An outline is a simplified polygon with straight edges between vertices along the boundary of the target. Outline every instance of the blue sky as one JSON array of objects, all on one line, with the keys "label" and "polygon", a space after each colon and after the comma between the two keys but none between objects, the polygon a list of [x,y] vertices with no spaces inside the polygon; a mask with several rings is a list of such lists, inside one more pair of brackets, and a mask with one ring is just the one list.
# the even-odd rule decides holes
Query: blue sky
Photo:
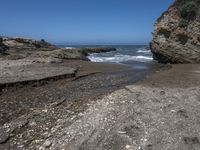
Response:
[{"label": "blue sky", "polygon": [[174,0],[0,0],[1,6],[1,13],[0,34],[6,36],[15,36],[39,39],[43,38],[51,42],[62,44],[117,44],[133,44],[148,43],[151,39],[151,33],[153,30],[153,25],[155,21],[168,7]]}]

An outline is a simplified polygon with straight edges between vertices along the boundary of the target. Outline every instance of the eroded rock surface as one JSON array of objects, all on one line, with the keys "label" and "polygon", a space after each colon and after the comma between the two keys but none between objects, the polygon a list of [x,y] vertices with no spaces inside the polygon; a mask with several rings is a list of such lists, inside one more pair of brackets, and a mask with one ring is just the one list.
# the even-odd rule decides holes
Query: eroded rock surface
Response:
[{"label": "eroded rock surface", "polygon": [[6,84],[24,82],[37,81],[49,79],[65,77],[65,78],[70,77],[74,77],[76,73],[77,69],[78,68],[74,68],[62,65],[65,63],[57,62],[61,60],[53,59],[51,60],[57,63],[53,63],[51,62],[49,63],[47,62],[48,60],[44,63],[38,62],[40,61],[39,59],[35,60],[21,59],[22,60],[4,61],[0,61],[1,62],[0,67],[0,87],[2,84]]},{"label": "eroded rock surface", "polygon": [[47,42],[43,39],[39,41],[30,39],[20,38],[3,38],[3,43],[7,46],[11,48],[28,48],[32,49],[43,48],[54,49],[55,47],[55,46]]},{"label": "eroded rock surface", "polygon": [[200,9],[199,11],[200,5],[200,0],[176,0],[173,5],[171,5],[167,11],[163,13],[163,15],[159,18],[155,24],[155,30],[153,34],[153,39],[151,43],[150,42],[150,47],[154,55],[154,59],[158,60],[159,62],[166,63],[200,63]]},{"label": "eroded rock surface", "polygon": [[5,37],[0,39],[0,53],[4,53],[6,50],[6,55],[2,55],[0,56],[0,60],[15,60],[27,58],[31,59],[33,58],[48,59],[49,57],[59,59],[70,59],[89,60],[87,57],[90,53],[99,53],[104,52],[115,51],[116,49],[117,48],[101,47],[97,47],[85,48],[87,47],[79,48],[61,48],[57,47],[52,44],[49,43],[44,40],[43,39],[39,41],[31,39],[17,38],[9,38]]}]

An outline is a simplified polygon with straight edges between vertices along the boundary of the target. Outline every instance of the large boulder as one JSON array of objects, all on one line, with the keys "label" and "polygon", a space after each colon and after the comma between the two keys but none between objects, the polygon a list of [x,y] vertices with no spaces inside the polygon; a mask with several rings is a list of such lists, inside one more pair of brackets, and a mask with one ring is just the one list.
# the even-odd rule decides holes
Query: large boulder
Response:
[{"label": "large boulder", "polygon": [[155,29],[153,33],[153,39],[150,45],[151,50],[155,59],[162,63],[200,63],[200,0],[176,0],[169,8],[166,12],[164,12],[160,18],[159,18],[155,24]]}]

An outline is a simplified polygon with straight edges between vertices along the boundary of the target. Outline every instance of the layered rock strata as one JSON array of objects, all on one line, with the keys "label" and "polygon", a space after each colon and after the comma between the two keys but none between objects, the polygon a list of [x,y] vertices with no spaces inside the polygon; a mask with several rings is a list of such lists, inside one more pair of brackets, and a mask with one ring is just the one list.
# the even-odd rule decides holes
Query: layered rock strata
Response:
[{"label": "layered rock strata", "polygon": [[155,60],[157,60],[162,63],[200,63],[200,0],[176,0],[169,8],[166,12],[164,12],[160,18],[159,17],[155,24],[155,29],[153,33],[153,39],[150,45],[151,50],[153,54]]}]

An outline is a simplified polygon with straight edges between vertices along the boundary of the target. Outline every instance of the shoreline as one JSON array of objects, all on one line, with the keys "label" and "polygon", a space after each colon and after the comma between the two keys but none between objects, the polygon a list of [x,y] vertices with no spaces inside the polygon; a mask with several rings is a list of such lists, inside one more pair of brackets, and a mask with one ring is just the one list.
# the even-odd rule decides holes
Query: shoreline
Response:
[{"label": "shoreline", "polygon": [[9,60],[7,61],[1,61],[0,72],[1,70],[0,84],[0,88],[1,90],[7,87],[10,87],[19,85],[38,84],[50,81],[55,81],[61,79],[71,79],[71,80],[98,73],[102,73],[117,72],[128,70],[130,69],[130,67],[126,65],[113,64],[101,63],[97,63],[88,61],[78,60],[64,60],[57,62],[50,63],[36,62],[32,61],[28,62],[27,60]]},{"label": "shoreline", "polygon": [[[164,148],[174,149],[178,148],[182,150],[191,149],[200,149],[199,111],[200,99],[200,68],[198,64],[165,65],[152,62],[145,63],[134,61],[128,61],[122,64],[106,63],[98,63],[80,60],[86,58],[86,54],[82,51],[77,50],[73,51],[64,49],[56,49],[50,50],[48,43],[32,41],[48,47],[44,49],[34,49],[33,45],[26,45],[22,39],[16,41],[23,43],[22,49],[12,49],[0,62],[0,83],[2,89],[0,95],[0,149],[67,149],[71,150],[78,149],[88,150],[99,149],[166,149]],[[17,58],[19,60],[8,60]],[[29,47],[24,49],[25,45]]]},{"label": "shoreline", "polygon": [[99,73],[113,73],[130,71],[141,72],[145,71],[150,72],[158,68],[163,67],[163,65],[150,63],[146,63],[133,61],[125,63],[113,63],[99,62],[95,62],[79,60],[61,60],[53,59],[47,60],[45,59],[41,61],[40,59],[35,60],[27,59],[21,59],[19,60],[11,60],[1,61],[0,69],[1,73],[0,82],[0,86],[1,92],[4,88],[11,87],[23,86],[31,84],[33,85],[35,84],[39,86],[41,82],[41,84],[47,83],[50,81],[55,81],[61,79],[66,79],[68,78],[72,80],[91,75]]},{"label": "shoreline", "polygon": [[[49,66],[59,68],[59,67],[76,68],[76,71],[74,75],[69,74],[58,76],[49,76],[43,79],[27,80],[1,84],[1,91],[0,95],[1,103],[0,107],[2,111],[1,112],[1,119],[0,124],[2,125],[9,120],[13,120],[15,116],[20,117],[21,113],[17,114],[18,109],[23,110],[27,110],[33,106],[36,107],[42,107],[39,105],[47,105],[52,102],[52,97],[56,96],[55,101],[61,97],[65,97],[65,100],[68,101],[76,99],[81,99],[89,97],[98,96],[102,96],[115,90],[122,88],[127,85],[132,84],[136,82],[145,78],[159,68],[158,67],[146,69],[135,69],[127,65],[100,63],[78,60],[66,60],[61,63],[56,63],[45,65],[45,67]],[[19,97],[23,98],[22,105],[18,102]],[[58,93],[61,91],[67,91],[67,94]],[[23,103],[28,103],[28,105],[23,106]],[[9,100],[13,104],[9,106]],[[42,100],[43,98],[45,102],[38,102]],[[45,98],[42,91],[43,91],[45,91]],[[28,65],[28,69],[33,69]],[[38,95],[39,99],[35,99]],[[33,67],[39,67],[37,65]],[[76,88],[76,91],[72,90]],[[60,91],[55,90],[57,89]],[[24,69],[24,63],[23,66]],[[12,68],[7,69],[13,69]]]},{"label": "shoreline", "polygon": [[[149,126],[150,122],[154,123],[157,122],[157,126],[162,127],[157,121],[162,117],[166,118],[165,122],[169,121],[167,116],[162,116],[161,112],[153,110],[161,110],[156,107],[162,107],[167,110],[172,108],[168,108],[169,102],[173,102],[175,107],[181,104],[184,112],[178,109],[177,112],[181,118],[187,111],[192,111],[184,103],[176,104],[182,97],[180,96],[185,94],[193,99],[198,98],[200,81],[199,76],[199,68],[198,64],[188,65],[176,65],[156,67],[149,72],[141,69],[137,74],[138,68],[131,68],[119,65],[102,63],[94,63],[85,61],[69,60],[64,63],[69,67],[78,67],[80,72],[77,78],[66,79],[62,79],[55,81],[51,81],[39,86],[26,85],[19,88],[8,88],[0,95],[1,121],[0,148],[4,148],[8,147],[21,149],[25,148],[32,149],[43,147],[46,141],[50,141],[51,145],[51,149],[59,149],[68,147],[68,149],[94,149],[95,147],[104,148],[106,148],[109,144],[112,148],[116,147],[121,148],[130,146],[132,148],[149,146],[149,143],[140,143],[140,139],[146,135],[143,131],[144,128],[138,118],[144,123],[147,130],[154,129],[154,126]],[[132,132],[140,133],[134,137],[124,138],[128,135],[132,135]],[[162,129],[159,129],[153,136],[161,136]],[[104,141],[99,143],[95,135],[101,135],[101,140]],[[147,112],[151,116],[147,121],[145,116]],[[176,137],[173,137],[172,143],[176,141]],[[155,142],[146,137],[147,141]],[[157,146],[153,143],[150,143],[152,147]],[[131,128],[134,123],[137,128]],[[195,122],[191,127],[196,128]],[[122,141],[115,141],[116,137]],[[18,140],[18,146],[14,143]],[[165,98],[170,101],[163,101]],[[173,125],[172,132],[176,125]],[[130,144],[135,141],[137,144]],[[87,132],[89,136],[84,136]],[[167,123],[164,127],[168,128]],[[132,117],[136,119],[127,119]],[[108,145],[104,147],[103,143]],[[164,143],[158,146],[164,146]],[[102,125],[102,129],[98,128]],[[193,114],[196,120],[196,115]],[[178,98],[173,99],[174,96]],[[150,133],[148,136],[152,137]],[[107,130],[111,132],[105,132]],[[198,137],[196,134],[194,137]],[[153,119],[155,117],[159,118]]]}]

